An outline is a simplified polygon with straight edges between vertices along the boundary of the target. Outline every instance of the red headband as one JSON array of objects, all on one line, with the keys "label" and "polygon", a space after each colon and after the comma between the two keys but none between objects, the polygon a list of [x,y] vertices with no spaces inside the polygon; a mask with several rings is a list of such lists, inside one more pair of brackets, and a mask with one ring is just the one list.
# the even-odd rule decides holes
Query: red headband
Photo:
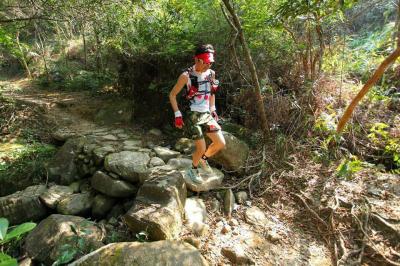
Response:
[{"label": "red headband", "polygon": [[203,54],[199,54],[194,57],[200,59],[205,63],[207,64],[209,63],[213,63],[214,61],[214,57],[213,53],[201,53]]}]

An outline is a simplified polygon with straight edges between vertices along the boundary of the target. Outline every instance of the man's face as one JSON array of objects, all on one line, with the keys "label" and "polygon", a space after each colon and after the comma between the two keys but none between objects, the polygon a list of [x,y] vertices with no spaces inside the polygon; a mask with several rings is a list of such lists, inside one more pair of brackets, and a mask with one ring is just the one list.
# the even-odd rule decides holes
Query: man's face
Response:
[{"label": "man's face", "polygon": [[196,69],[201,72],[205,72],[206,71],[210,68],[213,63],[212,62],[208,63],[206,63],[201,59],[197,59],[196,62]]}]

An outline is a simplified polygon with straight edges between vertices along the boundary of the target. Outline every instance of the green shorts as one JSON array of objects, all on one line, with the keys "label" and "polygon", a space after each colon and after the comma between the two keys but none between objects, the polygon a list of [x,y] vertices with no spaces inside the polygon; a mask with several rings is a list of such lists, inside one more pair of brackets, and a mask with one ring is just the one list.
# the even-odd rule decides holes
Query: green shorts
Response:
[{"label": "green shorts", "polygon": [[211,112],[206,112],[202,113],[194,111],[189,111],[186,116],[184,130],[185,130],[185,134],[190,138],[194,140],[196,140],[200,139],[204,137],[204,132],[208,133],[215,132],[222,130],[220,126],[215,120],[210,113]]}]

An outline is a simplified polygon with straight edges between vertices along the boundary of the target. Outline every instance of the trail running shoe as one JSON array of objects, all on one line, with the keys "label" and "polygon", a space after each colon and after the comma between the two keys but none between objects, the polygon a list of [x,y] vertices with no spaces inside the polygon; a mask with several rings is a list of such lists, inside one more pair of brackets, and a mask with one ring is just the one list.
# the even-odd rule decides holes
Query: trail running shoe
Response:
[{"label": "trail running shoe", "polygon": [[191,180],[195,183],[201,184],[203,181],[203,180],[199,174],[197,169],[190,168],[187,172],[188,175]]},{"label": "trail running shoe", "polygon": [[208,161],[206,160],[201,159],[200,161],[200,165],[203,170],[208,174],[214,173],[213,172],[213,171],[209,164],[208,165]]}]

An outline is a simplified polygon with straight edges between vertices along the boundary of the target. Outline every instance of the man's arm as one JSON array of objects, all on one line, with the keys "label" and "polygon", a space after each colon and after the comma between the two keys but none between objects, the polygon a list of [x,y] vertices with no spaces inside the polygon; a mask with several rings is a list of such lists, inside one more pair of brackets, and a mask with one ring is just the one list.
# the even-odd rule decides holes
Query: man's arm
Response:
[{"label": "man's arm", "polygon": [[179,77],[177,82],[171,91],[169,95],[169,99],[173,110],[175,112],[179,111],[179,109],[176,97],[182,89],[187,83],[188,82],[188,78],[187,75],[183,74],[182,73]]}]

